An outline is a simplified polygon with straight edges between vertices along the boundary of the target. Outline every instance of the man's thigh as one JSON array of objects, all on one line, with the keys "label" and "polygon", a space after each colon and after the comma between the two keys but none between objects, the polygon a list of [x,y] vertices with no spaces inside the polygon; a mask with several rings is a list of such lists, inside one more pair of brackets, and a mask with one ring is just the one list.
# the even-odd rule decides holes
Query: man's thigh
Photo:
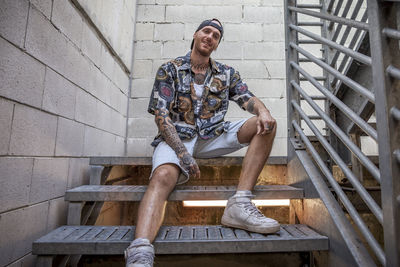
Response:
[{"label": "man's thigh", "polygon": [[238,138],[238,133],[241,129],[250,119],[244,119],[240,120],[231,122],[226,132],[224,132],[219,136],[209,140],[204,140],[198,139],[194,152],[194,156],[198,158],[210,158],[222,156],[227,154],[232,153],[244,147],[248,146],[248,142],[240,142]]},{"label": "man's thigh", "polygon": [[[175,152],[167,143],[164,141],[157,145],[154,151],[152,159],[152,172],[149,179],[151,179],[156,169],[160,166],[167,164],[173,164],[180,168],[180,172],[177,184],[181,184],[186,182],[189,178],[188,174],[180,165],[180,161]],[[185,141],[183,143],[190,154],[193,154],[194,145],[196,141],[196,138],[191,139],[193,140]]]}]

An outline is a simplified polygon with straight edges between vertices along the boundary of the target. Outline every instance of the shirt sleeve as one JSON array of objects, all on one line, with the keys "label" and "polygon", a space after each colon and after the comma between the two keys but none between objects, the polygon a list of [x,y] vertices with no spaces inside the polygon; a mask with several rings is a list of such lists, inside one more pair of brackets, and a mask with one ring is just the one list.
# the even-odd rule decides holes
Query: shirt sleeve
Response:
[{"label": "shirt sleeve", "polygon": [[154,115],[156,110],[162,108],[166,108],[164,109],[170,110],[171,106],[173,102],[175,93],[174,84],[174,79],[172,78],[173,74],[170,67],[168,63],[161,65],[157,72],[152,90],[148,107],[148,112]]},{"label": "shirt sleeve", "polygon": [[236,71],[232,68],[230,71],[230,79],[229,96],[229,100],[231,100],[235,102],[244,110],[245,110],[244,105],[250,98],[254,96],[248,89],[248,87],[246,83],[242,81],[242,80],[238,71]]}]

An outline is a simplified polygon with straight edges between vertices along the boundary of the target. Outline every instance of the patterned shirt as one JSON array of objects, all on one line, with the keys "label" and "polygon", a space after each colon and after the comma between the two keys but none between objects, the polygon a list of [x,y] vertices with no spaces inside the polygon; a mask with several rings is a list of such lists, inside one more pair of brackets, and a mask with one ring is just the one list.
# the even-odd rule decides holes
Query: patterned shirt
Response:
[{"label": "patterned shirt", "polygon": [[[148,112],[154,115],[156,110],[162,108],[167,109],[174,125],[181,140],[186,140],[191,139],[197,135],[203,139],[209,139],[219,135],[228,128],[230,122],[224,121],[225,115],[228,109],[229,100],[235,101],[244,110],[244,105],[250,98],[254,96],[248,89],[247,85],[242,81],[238,72],[233,69],[233,68],[210,59],[211,67],[206,74],[203,93],[201,98],[197,97],[195,92],[193,74],[190,63],[190,52],[184,56],[177,58],[161,65],[157,72],[148,107]],[[151,145],[156,146],[163,140],[160,133],[158,133]]]}]

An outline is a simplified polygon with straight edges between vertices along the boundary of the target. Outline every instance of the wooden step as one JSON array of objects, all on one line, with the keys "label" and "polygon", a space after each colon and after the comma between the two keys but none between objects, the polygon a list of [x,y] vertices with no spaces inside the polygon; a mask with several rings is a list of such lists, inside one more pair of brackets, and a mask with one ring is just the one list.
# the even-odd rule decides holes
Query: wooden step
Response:
[{"label": "wooden step", "polygon": [[[74,202],[83,201],[140,201],[148,186],[138,186],[134,185],[130,186],[126,185],[118,186],[88,185],[84,185],[67,191],[65,195],[65,200]],[[236,192],[236,186],[177,186],[175,190],[170,194],[169,201],[194,200],[226,200]],[[270,185],[266,186],[256,186],[253,192],[255,199],[298,199],[303,198],[304,194],[302,189],[297,188],[285,185]]]},{"label": "wooden step", "polygon": [[[281,225],[280,231],[275,234],[266,235],[220,226],[211,225],[201,226],[162,226],[154,243],[156,254],[193,254],[216,253],[243,253],[266,252],[292,252],[322,250],[329,250],[328,238],[317,233],[305,225]],[[114,255],[123,254],[123,252],[133,239],[135,226],[63,226],[34,241],[32,253],[36,255]]]},{"label": "wooden step", "polygon": [[[152,157],[90,157],[90,165],[112,166],[117,165],[144,165],[144,166],[148,165],[152,165]],[[203,159],[196,159],[199,166],[227,166],[242,165],[243,157],[217,157],[219,158]],[[266,164],[269,165],[283,165],[287,164],[287,157],[271,156],[273,157],[269,157]]]}]

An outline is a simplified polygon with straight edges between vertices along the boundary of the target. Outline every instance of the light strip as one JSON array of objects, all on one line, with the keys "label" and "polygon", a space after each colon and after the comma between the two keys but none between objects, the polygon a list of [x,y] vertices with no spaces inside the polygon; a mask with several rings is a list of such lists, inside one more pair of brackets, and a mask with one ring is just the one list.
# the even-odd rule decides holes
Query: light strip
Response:
[{"label": "light strip", "polygon": [[[227,200],[205,200],[203,201],[183,201],[183,206],[186,207],[225,207],[227,203]],[[272,199],[264,200],[266,199],[261,199],[259,200],[252,200],[253,204],[254,202],[256,206],[289,206],[290,204],[290,199]]]}]

